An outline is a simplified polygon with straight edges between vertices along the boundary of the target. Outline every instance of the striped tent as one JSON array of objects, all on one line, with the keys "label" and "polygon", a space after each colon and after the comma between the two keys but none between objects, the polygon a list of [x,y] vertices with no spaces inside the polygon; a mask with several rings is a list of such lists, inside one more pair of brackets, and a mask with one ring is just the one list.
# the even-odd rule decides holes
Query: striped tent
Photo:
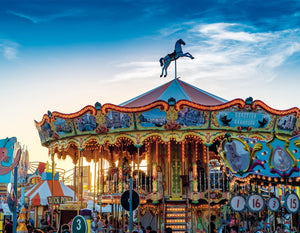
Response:
[{"label": "striped tent", "polygon": [[[37,184],[25,193],[25,197],[29,199],[29,205],[34,206],[44,206],[48,205],[48,197],[52,197],[52,173],[43,172],[42,177],[42,181]],[[56,197],[64,197],[62,196],[72,197],[72,201],[74,200],[74,196],[75,194],[73,190],[67,186],[62,183],[58,178],[58,173],[56,173],[54,178],[53,185],[53,196]]]},{"label": "striped tent", "polygon": [[125,102],[119,105],[126,107],[134,107],[143,106],[159,100],[167,101],[173,97],[176,101],[183,100],[187,100],[198,104],[205,105],[219,105],[228,101],[224,99],[203,90],[189,84],[177,78],[170,81],[162,85],[147,92]]}]

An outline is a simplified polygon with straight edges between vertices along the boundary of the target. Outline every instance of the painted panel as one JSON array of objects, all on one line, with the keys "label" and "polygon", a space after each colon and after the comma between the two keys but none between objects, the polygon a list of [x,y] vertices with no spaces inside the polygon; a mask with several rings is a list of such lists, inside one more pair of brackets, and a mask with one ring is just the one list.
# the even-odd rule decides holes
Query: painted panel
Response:
[{"label": "painted panel", "polygon": [[177,123],[185,127],[196,126],[204,126],[207,121],[207,113],[187,107],[182,110],[178,112],[178,119],[175,121],[179,122]]},{"label": "painted panel", "polygon": [[50,125],[46,120],[44,124],[45,125],[39,126],[37,126],[37,128],[39,135],[40,139],[42,143],[46,141],[50,141],[52,138],[53,134],[53,130],[52,130]]},{"label": "painted panel", "polygon": [[74,131],[74,127],[71,121],[69,120],[64,119],[60,118],[56,118],[55,125],[55,129],[57,133],[61,136],[63,135],[72,133]]},{"label": "painted panel", "polygon": [[294,114],[290,114],[292,115],[283,116],[278,120],[277,127],[280,130],[290,131],[294,130],[296,122],[296,118]]},{"label": "painted panel", "polygon": [[248,151],[244,149],[244,145],[242,142],[238,141],[233,141],[225,144],[225,150],[228,163],[235,172],[242,171],[248,169],[250,162],[250,155]]},{"label": "painted panel", "polygon": [[114,111],[110,111],[105,117],[106,119],[105,126],[110,129],[120,129],[129,128],[132,124],[132,118],[129,114],[125,113],[121,113]]},{"label": "painted panel", "polygon": [[168,121],[166,117],[166,112],[159,110],[161,109],[156,108],[149,111],[145,112],[144,112],[138,115],[138,119],[139,125],[146,128],[151,127],[161,127],[165,125]]},{"label": "painted panel", "polygon": [[89,113],[84,114],[86,115],[81,116],[81,117],[76,119],[76,121],[77,129],[82,132],[89,131],[94,131],[97,127],[97,125],[96,121],[95,116],[94,116]]},{"label": "painted panel", "polygon": [[291,159],[288,154],[285,150],[285,149],[280,146],[276,146],[275,150],[274,151],[272,161],[275,168],[281,172],[285,172],[289,170],[291,167],[292,163]]},{"label": "painted panel", "polygon": [[229,127],[233,128],[238,127],[242,129],[255,128],[259,128],[263,129],[267,127],[272,119],[270,115],[265,112],[261,110],[255,111],[256,112],[248,111],[240,111],[234,108],[230,108],[230,109],[218,112],[217,116],[216,116],[220,126],[225,127]]},{"label": "painted panel", "polygon": [[[299,163],[300,157],[300,135],[295,136],[289,139],[290,140],[282,138],[275,133],[273,137],[270,141],[265,141],[252,138],[237,138],[231,137],[228,139],[224,139],[222,143],[222,150],[221,154],[223,158],[226,165],[232,173],[236,176],[240,177],[244,177],[249,174],[253,174],[276,178],[293,177],[299,177],[300,175]],[[234,160],[230,161],[230,153],[235,150],[229,148],[228,146],[237,141],[241,141],[240,151],[242,151],[242,145],[244,145],[244,150],[249,152],[249,159],[250,163],[248,168],[243,170],[243,169],[238,170],[234,167],[236,163],[242,167],[243,165],[239,163]],[[233,158],[233,157],[234,153],[232,153]]]}]

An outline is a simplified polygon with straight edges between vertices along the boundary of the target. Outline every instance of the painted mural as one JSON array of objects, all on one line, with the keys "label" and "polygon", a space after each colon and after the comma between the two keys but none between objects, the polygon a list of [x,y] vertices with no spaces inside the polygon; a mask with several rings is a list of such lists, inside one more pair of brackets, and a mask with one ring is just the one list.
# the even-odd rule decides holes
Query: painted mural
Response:
[{"label": "painted mural", "polygon": [[228,163],[228,164],[232,169],[232,170],[236,172],[241,171],[248,169],[250,162],[250,155],[248,151],[244,149],[244,144],[241,142],[237,140],[235,142],[234,140],[231,142],[226,143],[225,148],[226,156]]},{"label": "painted mural", "polygon": [[194,126],[203,126],[207,121],[206,119],[207,117],[205,113],[206,112],[201,111],[186,107],[182,110],[178,112],[178,119],[175,121],[179,122],[177,123],[185,127]]},{"label": "painted mural", "polygon": [[141,113],[138,117],[139,121],[139,124],[143,127],[147,128],[150,127],[161,127],[165,125],[168,121],[166,116],[166,112],[159,110],[161,109],[156,108],[149,111]]},{"label": "painted mural", "polygon": [[82,132],[85,131],[92,131],[96,129],[97,128],[97,124],[96,121],[95,116],[91,115],[90,113],[86,113],[86,114],[76,120],[77,129]]},{"label": "painted mural", "polygon": [[60,118],[56,118],[55,125],[56,132],[61,136],[65,134],[67,134],[72,133],[74,129],[72,128],[74,128],[71,122],[71,121]]},{"label": "painted mural", "polygon": [[52,138],[53,134],[53,130],[52,130],[50,125],[46,120],[45,122],[42,126],[38,127],[38,130],[41,141],[46,141]]},{"label": "painted mural", "polygon": [[113,129],[128,128],[132,125],[132,119],[129,114],[125,113],[122,113],[114,111],[110,111],[105,117],[106,121],[105,123],[106,127],[113,130]]},{"label": "painted mural", "polygon": [[220,126],[226,126],[234,128],[237,127],[242,129],[257,128],[255,129],[262,128],[260,129],[266,128],[269,124],[271,120],[271,116],[265,112],[261,110],[255,111],[256,112],[251,111],[247,111],[243,110],[243,111],[238,110],[235,108],[230,108],[223,111],[220,111],[217,116],[218,121]]},{"label": "painted mural", "polygon": [[[300,172],[298,161],[300,161],[300,136],[298,135],[289,139],[282,138],[275,133],[274,132],[273,137],[270,141],[259,140],[254,138],[234,137],[228,137],[223,140],[222,145],[221,155],[230,172],[239,177],[244,177],[250,174],[254,174],[263,176],[276,178],[293,177],[300,177]],[[247,163],[249,166],[244,165],[243,163]],[[232,146],[234,142],[237,146]],[[243,157],[248,159],[242,160]]]},{"label": "painted mural", "polygon": [[285,172],[289,170],[291,168],[292,162],[290,157],[286,151],[285,150],[285,149],[280,146],[277,146],[274,151],[273,158],[272,157],[272,162],[274,166],[277,170],[281,172]]},{"label": "painted mural", "polygon": [[296,118],[294,114],[290,114],[292,115],[282,116],[279,120],[277,126],[279,130],[285,130],[290,131],[294,130],[296,122]]}]

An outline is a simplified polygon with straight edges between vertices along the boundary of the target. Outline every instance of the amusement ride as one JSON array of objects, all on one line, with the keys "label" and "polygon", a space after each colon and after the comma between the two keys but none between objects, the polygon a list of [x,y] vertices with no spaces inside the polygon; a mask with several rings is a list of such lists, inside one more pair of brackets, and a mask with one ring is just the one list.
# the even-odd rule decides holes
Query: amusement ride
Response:
[{"label": "amusement ride", "polygon": [[[98,103],[89,105],[74,113],[47,112],[39,122],[35,122],[42,145],[48,148],[52,163],[57,159],[71,158],[78,172],[75,176],[77,198],[74,205],[78,211],[83,208],[82,170],[83,160],[95,163],[95,177],[94,202],[102,206],[111,205],[112,225],[124,227],[124,217],[127,212],[122,208],[120,199],[123,193],[130,188],[131,179],[133,188],[139,195],[140,199],[135,214],[138,223],[163,232],[168,226],[175,232],[208,232],[211,215],[217,216],[217,225],[230,214],[235,213],[239,216],[236,221],[240,221],[251,212],[272,220],[274,224],[269,222],[269,229],[275,229],[275,222],[286,214],[290,215],[290,225],[296,224],[298,218],[300,173],[298,163],[300,161],[299,108],[284,110],[273,109],[262,101],[249,98],[228,101],[189,84],[177,77],[177,69],[175,63],[175,78],[164,84],[119,105]],[[186,45],[181,38],[176,43],[174,52],[160,59],[162,70],[161,76],[167,77],[167,69],[171,62],[181,57],[195,58],[189,53],[183,53],[180,45]],[[123,223],[117,223],[121,218]]]}]

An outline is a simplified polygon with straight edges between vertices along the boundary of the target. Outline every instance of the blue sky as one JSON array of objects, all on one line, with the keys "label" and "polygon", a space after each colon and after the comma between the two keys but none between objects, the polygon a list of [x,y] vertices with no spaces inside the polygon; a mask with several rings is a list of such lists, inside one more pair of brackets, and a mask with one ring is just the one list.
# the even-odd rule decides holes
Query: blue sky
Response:
[{"label": "blue sky", "polygon": [[300,1],[276,0],[271,1],[213,0],[178,1],[160,0],[76,1],[18,0],[2,1],[0,5],[0,80],[2,84],[1,98],[2,112],[0,119],[0,138],[16,136],[20,142],[28,147],[32,161],[46,161],[48,151],[40,145],[37,132],[34,126],[34,120],[39,121],[48,110],[69,113],[75,112],[87,105],[97,102],[118,104],[156,87],[174,78],[174,64],[170,65],[167,78],[160,78],[159,58],[173,51],[176,40],[181,38],[187,43],[182,49],[191,53],[196,59],[181,58],[178,62],[178,74],[182,80],[225,99],[246,98],[251,96],[255,99],[260,99],[275,109],[285,109],[299,106],[300,40]]}]

